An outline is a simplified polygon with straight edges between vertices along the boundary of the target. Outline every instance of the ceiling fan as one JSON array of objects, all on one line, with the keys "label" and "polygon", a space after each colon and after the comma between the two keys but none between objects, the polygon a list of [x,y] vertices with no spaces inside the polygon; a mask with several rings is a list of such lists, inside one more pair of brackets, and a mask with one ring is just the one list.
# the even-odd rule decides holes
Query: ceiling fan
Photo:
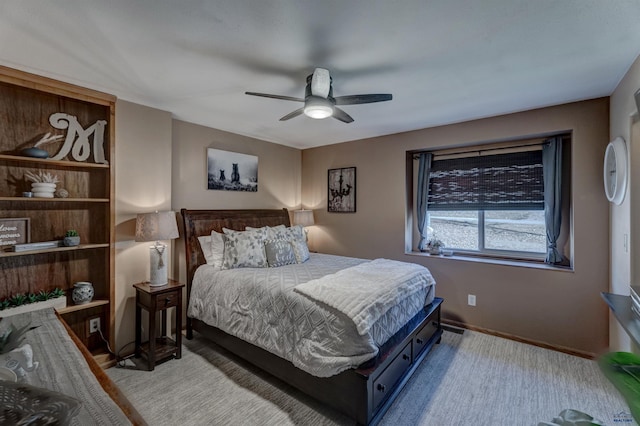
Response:
[{"label": "ceiling fan", "polygon": [[306,78],[305,98],[301,98],[279,95],[268,94],[252,92],[244,92],[248,95],[257,96],[305,103],[303,107],[298,109],[280,118],[280,121],[285,121],[303,114],[314,119],[323,119],[331,116],[336,119],[345,123],[350,123],[354,121],[352,117],[341,109],[336,107],[336,105],[348,105],[372,103],[392,100],[392,94],[372,94],[352,95],[333,97],[332,79],[327,69],[320,68],[316,68],[313,73]]}]

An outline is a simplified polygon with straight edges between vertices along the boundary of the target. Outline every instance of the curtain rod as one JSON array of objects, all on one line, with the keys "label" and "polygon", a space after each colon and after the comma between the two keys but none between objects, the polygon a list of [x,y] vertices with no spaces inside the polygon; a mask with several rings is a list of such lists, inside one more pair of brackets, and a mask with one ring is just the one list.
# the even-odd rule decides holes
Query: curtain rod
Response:
[{"label": "curtain rod", "polygon": [[[430,152],[434,153],[434,157],[437,156],[442,156],[457,155],[471,153],[476,153],[481,154],[482,152],[486,152],[499,150],[519,148],[525,147],[536,146],[542,146],[547,145],[550,143],[546,141],[544,142],[539,142],[527,144],[515,145],[500,147],[481,149],[475,149],[471,150],[463,151],[450,152],[446,154],[437,154],[433,151],[426,150],[417,152],[416,154]],[[414,155],[413,160],[419,159],[419,155]]]}]

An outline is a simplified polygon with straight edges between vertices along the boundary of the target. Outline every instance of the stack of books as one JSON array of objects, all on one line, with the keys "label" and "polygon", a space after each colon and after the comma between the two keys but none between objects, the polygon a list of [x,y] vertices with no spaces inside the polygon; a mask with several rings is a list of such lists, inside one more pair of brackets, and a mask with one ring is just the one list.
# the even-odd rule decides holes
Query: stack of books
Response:
[{"label": "stack of books", "polygon": [[630,286],[631,306],[632,310],[640,319],[640,286],[636,286],[632,285]]}]

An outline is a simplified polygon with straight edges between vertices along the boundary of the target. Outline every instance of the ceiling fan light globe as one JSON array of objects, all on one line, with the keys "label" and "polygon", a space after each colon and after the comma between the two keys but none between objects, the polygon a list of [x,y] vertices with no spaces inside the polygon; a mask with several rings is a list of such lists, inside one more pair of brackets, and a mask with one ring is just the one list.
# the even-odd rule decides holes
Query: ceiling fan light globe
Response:
[{"label": "ceiling fan light globe", "polygon": [[333,104],[328,100],[323,98],[311,96],[307,100],[305,104],[304,111],[305,115],[311,118],[318,119],[322,119],[327,118],[333,115]]}]

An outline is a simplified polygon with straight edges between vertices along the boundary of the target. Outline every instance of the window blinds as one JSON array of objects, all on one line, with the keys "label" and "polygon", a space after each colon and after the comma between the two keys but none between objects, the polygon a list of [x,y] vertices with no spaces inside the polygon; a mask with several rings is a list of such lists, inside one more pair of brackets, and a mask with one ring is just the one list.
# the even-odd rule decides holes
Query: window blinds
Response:
[{"label": "window blinds", "polygon": [[542,155],[541,150],[438,160],[434,158],[429,179],[428,210],[544,210],[544,193]]}]

